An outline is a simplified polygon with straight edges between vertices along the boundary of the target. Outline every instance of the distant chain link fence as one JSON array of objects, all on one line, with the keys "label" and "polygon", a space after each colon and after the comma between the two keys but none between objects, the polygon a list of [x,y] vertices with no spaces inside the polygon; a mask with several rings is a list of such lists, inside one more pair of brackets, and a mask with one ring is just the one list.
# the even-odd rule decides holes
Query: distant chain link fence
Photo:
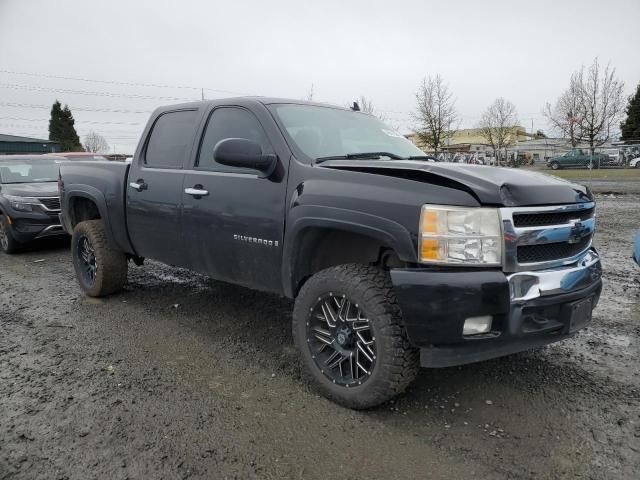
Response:
[{"label": "distant chain link fence", "polygon": [[583,159],[585,167],[590,163],[599,167],[624,168],[635,166],[634,160],[640,158],[640,144],[638,145],[612,146],[595,148],[592,155],[588,147],[567,148],[558,146],[539,148],[532,148],[512,146],[498,153],[494,152],[489,148],[475,147],[468,147],[479,149],[475,151],[464,151],[432,152],[426,152],[438,161],[454,163],[489,165],[509,167],[532,166],[536,165],[545,166],[550,159],[571,154]]}]

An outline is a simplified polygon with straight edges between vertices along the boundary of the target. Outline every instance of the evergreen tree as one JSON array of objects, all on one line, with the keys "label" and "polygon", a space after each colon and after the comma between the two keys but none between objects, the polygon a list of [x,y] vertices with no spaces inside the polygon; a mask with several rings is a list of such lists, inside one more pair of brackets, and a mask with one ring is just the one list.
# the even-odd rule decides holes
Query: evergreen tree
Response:
[{"label": "evergreen tree", "polygon": [[635,94],[629,98],[629,101],[626,110],[627,117],[621,125],[621,133],[622,131],[621,139],[624,141],[640,141],[640,85],[639,83]]},{"label": "evergreen tree", "polygon": [[75,121],[71,112],[68,106],[62,107],[58,100],[52,105],[50,122],[49,123],[49,140],[61,142],[63,151],[83,151],[77,132],[74,127]]}]

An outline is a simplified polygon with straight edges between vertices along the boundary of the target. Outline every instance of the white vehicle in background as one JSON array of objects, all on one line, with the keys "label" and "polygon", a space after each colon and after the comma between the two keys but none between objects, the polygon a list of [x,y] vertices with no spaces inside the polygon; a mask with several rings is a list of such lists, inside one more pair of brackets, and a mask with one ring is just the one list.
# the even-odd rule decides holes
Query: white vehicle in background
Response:
[{"label": "white vehicle in background", "polygon": [[629,166],[633,168],[640,168],[640,156],[633,159],[629,162]]},{"label": "white vehicle in background", "polygon": [[602,166],[621,166],[624,162],[624,157],[619,149],[607,149],[599,152],[609,157],[609,160],[606,162],[602,162]]}]

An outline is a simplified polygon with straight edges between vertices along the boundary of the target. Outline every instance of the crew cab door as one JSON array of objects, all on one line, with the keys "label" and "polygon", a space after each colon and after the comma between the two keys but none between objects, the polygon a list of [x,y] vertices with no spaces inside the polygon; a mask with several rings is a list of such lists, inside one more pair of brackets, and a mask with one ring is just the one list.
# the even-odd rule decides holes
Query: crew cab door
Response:
[{"label": "crew cab door", "polygon": [[127,183],[127,223],[129,235],[136,253],[140,256],[159,260],[169,264],[180,266],[186,265],[186,247],[182,244],[181,219],[182,198],[184,175],[183,165],[191,152],[196,133],[199,114],[198,110],[179,110],[162,113],[154,122],[144,147],[136,160],[131,166]]},{"label": "crew cab door", "polygon": [[261,145],[263,153],[276,153],[262,125],[254,113],[244,108],[229,106],[220,106],[213,109],[204,123],[202,137],[191,168],[185,172],[183,199],[183,225],[186,245],[191,257],[191,268],[218,279],[258,289],[279,292],[282,288],[281,276],[282,246],[284,230],[284,206],[286,179],[282,166],[283,158],[279,158],[279,166],[274,173],[266,178],[255,170],[238,168],[217,164],[213,157],[214,146],[221,140],[229,138],[242,138],[254,141]]}]

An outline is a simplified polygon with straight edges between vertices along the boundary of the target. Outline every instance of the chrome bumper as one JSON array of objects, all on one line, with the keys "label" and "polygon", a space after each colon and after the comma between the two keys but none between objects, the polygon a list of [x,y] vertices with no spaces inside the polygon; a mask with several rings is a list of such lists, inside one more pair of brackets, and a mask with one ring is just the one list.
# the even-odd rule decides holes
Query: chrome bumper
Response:
[{"label": "chrome bumper", "polygon": [[602,270],[599,255],[594,249],[590,249],[574,264],[564,267],[547,270],[523,272],[515,273],[507,276],[510,290],[510,298],[512,303],[523,303],[538,298],[547,296],[574,292],[588,287],[599,281],[602,275]]}]

